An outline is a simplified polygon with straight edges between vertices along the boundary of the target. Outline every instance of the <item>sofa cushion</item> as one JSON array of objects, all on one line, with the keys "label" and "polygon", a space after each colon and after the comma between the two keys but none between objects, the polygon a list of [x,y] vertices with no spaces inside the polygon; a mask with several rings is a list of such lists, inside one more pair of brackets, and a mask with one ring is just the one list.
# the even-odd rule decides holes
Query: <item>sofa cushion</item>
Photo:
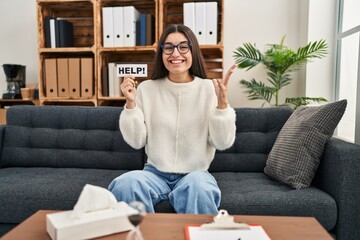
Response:
[{"label": "sofa cushion", "polygon": [[[314,187],[310,187],[305,189],[297,190],[273,180],[269,178],[263,173],[241,173],[225,172],[223,173],[212,173],[216,180],[221,190],[222,195],[221,200],[220,209],[225,209],[232,215],[264,215],[287,216],[307,216],[314,217],[329,231],[333,229],[337,220],[337,206],[335,200],[328,194]],[[174,209],[168,201],[164,201],[155,206],[155,212],[170,212],[175,213]]]},{"label": "sofa cushion", "polygon": [[310,187],[305,189],[297,190],[273,180],[269,178],[263,173],[237,173],[225,172],[223,173],[213,173],[221,190],[222,194],[220,209],[225,209],[232,215],[238,214],[247,215],[265,215],[288,216],[308,216],[315,217],[328,231],[334,228],[337,221],[337,206],[335,200],[328,194],[314,187]]},{"label": "sofa cushion", "polygon": [[14,167],[12,168],[0,168],[0,223],[18,223],[30,216],[40,209],[57,210],[69,210],[73,208],[83,188],[86,184],[90,184],[107,188],[111,181],[126,171],[120,170],[90,169],[60,168],[24,168]]},{"label": "sofa cushion", "polygon": [[132,170],[137,169],[142,169],[145,159],[145,154],[143,149],[139,150],[135,150],[125,143],[119,129],[119,118],[122,108],[116,107],[100,107],[62,106],[13,106],[7,110],[7,123],[3,139],[4,140],[0,163],[2,167],[55,167],[116,169]]},{"label": "sofa cushion", "polygon": [[270,177],[297,189],[309,187],[314,177],[320,162],[320,158],[323,152],[326,143],[332,135],[334,130],[345,112],[347,101],[344,100],[316,107],[302,107],[295,110],[283,127],[277,138],[275,143],[268,157],[264,171]]}]

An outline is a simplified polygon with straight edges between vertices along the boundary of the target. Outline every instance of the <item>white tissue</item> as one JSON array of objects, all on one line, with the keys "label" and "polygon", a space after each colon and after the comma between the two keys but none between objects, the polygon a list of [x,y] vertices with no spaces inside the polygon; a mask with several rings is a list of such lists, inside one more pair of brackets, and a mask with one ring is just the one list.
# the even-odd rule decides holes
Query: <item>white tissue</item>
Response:
[{"label": "white tissue", "polygon": [[85,213],[113,208],[114,210],[117,206],[117,201],[114,195],[108,190],[104,188],[88,184],[86,184],[83,189],[76,204],[73,209],[72,217],[77,218],[81,218]]}]

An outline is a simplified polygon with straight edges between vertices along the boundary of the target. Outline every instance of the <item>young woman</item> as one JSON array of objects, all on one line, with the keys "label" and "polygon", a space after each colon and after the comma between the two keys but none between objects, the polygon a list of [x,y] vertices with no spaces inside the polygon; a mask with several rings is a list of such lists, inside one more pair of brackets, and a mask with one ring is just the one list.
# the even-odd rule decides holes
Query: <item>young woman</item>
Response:
[{"label": "young woman", "polygon": [[152,80],[144,81],[135,90],[135,81],[132,76],[126,77],[120,87],[126,99],[126,103],[119,120],[120,130],[126,142],[134,148],[139,149],[144,147],[148,158],[143,170],[130,171],[114,179],[109,186],[109,190],[114,194],[118,201],[124,201],[128,203],[135,201],[140,201],[144,203],[148,212],[154,212],[154,206],[164,200],[169,200],[177,213],[208,214],[217,214],[220,201],[221,193],[214,178],[207,170],[214,157],[216,149],[223,150],[230,147],[233,143],[235,138],[235,111],[228,105],[227,88],[229,78],[234,70],[235,64],[230,68],[223,80],[208,80],[206,77],[204,61],[195,35],[189,28],[183,25],[169,25],[161,36],[157,50]]}]

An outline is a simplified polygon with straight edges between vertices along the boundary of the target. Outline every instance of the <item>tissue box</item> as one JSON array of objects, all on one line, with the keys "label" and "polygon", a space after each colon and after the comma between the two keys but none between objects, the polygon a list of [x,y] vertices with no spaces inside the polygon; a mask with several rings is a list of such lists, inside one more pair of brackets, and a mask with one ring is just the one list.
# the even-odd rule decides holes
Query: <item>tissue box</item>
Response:
[{"label": "tissue box", "polygon": [[130,207],[125,202],[119,202],[117,208],[107,209],[84,213],[83,217],[77,218],[72,217],[73,210],[47,214],[46,219],[46,229],[52,240],[72,240],[89,239],[125,231],[131,230],[133,227],[129,221],[127,215],[136,214],[136,210]]}]

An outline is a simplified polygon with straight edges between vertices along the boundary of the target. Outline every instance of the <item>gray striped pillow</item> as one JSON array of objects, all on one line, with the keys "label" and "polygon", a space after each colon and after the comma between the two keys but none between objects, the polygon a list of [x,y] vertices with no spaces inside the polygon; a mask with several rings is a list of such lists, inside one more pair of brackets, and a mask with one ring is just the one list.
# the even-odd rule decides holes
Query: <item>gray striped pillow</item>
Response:
[{"label": "gray striped pillow", "polygon": [[320,163],[320,158],[323,152],[326,143],[332,135],[336,127],[344,114],[348,100],[339,101],[316,107],[301,107],[294,111],[282,128],[269,154],[264,172],[271,178],[275,179],[292,187],[298,189],[309,187]]}]

